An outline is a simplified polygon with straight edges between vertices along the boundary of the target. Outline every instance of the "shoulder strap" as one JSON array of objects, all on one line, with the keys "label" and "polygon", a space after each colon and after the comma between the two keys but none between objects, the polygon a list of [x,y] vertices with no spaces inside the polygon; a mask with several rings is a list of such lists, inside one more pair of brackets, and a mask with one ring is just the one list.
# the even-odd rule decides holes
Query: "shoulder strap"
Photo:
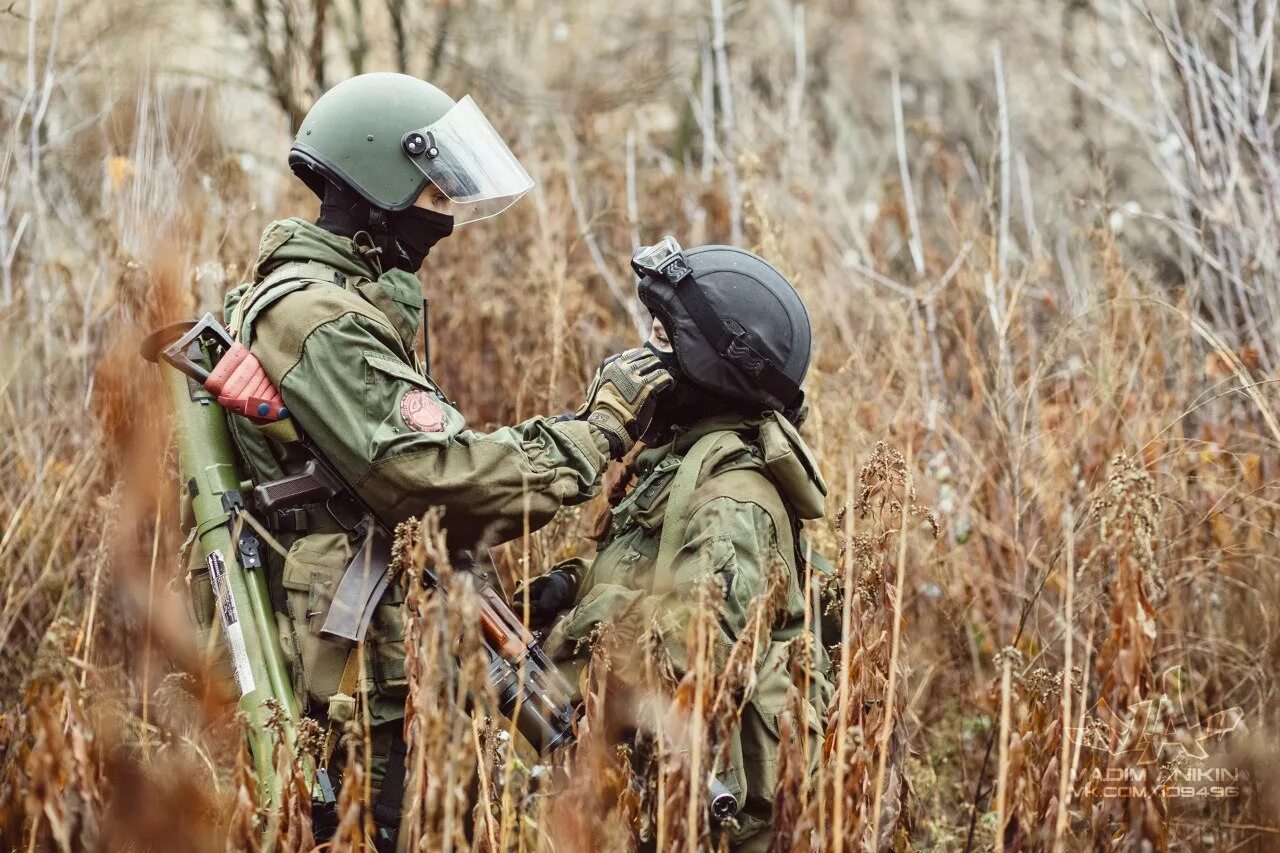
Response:
[{"label": "shoulder strap", "polygon": [[[695,443],[680,463],[671,487],[663,519],[661,540],[655,563],[659,572],[665,572],[684,543],[688,526],[694,511],[693,499],[703,464],[722,438],[735,432],[724,430],[708,434]],[[760,504],[773,521],[780,553],[795,555],[797,542],[793,521],[782,498],[778,494],[778,500]],[[764,472],[755,470],[741,470],[726,472],[725,477],[749,476],[762,478],[774,485]]]},{"label": "shoulder strap", "polygon": [[709,433],[698,440],[685,455],[678,468],[670,489],[664,514],[660,544],[655,564],[662,572],[668,567],[682,545],[692,513],[692,499],[703,464],[719,440],[728,435],[736,435],[732,431],[722,430]]},{"label": "shoulder strap", "polygon": [[334,280],[338,274],[333,268],[315,261],[297,261],[284,263],[251,287],[236,306],[232,317],[228,318],[230,332],[238,339],[247,344],[243,339],[245,326],[253,308],[259,305],[264,297],[281,286],[298,281],[311,280]]},{"label": "shoulder strap", "polygon": [[[792,516],[787,503],[779,491],[776,483],[762,469],[736,469],[717,476],[718,481],[723,479],[722,492],[729,495],[750,495],[749,500],[768,514],[774,525],[779,553],[790,556],[797,567],[802,566],[802,554],[796,550],[797,544],[795,521]],[[765,491],[761,492],[762,484]]]},{"label": "shoulder strap", "polygon": [[756,349],[739,326],[731,328],[718,316],[700,287],[685,285],[675,289],[677,299],[708,342],[712,343],[717,353],[732,364],[786,407],[795,406],[800,396],[800,386],[783,372],[774,361]]}]

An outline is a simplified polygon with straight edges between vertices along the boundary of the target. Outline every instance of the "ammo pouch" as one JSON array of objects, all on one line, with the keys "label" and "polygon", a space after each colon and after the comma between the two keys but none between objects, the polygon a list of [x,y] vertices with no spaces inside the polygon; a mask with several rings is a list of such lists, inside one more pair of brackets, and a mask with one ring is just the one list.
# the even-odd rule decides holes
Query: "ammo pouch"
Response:
[{"label": "ammo pouch", "polygon": [[[358,546],[347,533],[312,533],[293,542],[286,557],[282,579],[287,613],[277,615],[282,646],[293,674],[296,695],[315,713],[331,710],[341,717],[342,709],[330,707],[330,700],[339,693],[345,668],[352,650],[350,643],[322,638],[320,633],[334,593]],[[363,686],[382,696],[405,696],[403,589],[398,583],[391,583],[379,602],[370,623],[365,645],[364,673],[367,684],[355,686],[358,694]]]},{"label": "ammo pouch", "polygon": [[[791,682],[789,678],[763,677],[758,682],[749,702],[775,740],[780,740],[780,717],[787,704],[787,695]],[[834,692],[834,686],[820,666],[815,666],[811,674],[810,693],[807,704],[807,723],[814,743],[820,743],[824,731],[818,708],[829,708]],[[791,651],[790,643],[774,641],[770,644],[757,671],[763,673],[787,673]],[[825,655],[820,655],[819,663],[826,660]]]},{"label": "ammo pouch", "polygon": [[828,488],[809,449],[791,423],[776,412],[770,412],[759,428],[759,442],[764,454],[765,467],[788,501],[799,519],[806,520],[821,518],[825,513],[824,501]]},{"label": "ammo pouch", "polygon": [[[180,560],[186,564],[185,578],[188,589],[189,614],[197,630],[198,648],[203,649],[207,644],[210,632],[217,617],[215,596],[212,586],[208,565],[201,559],[197,543],[196,528],[192,524],[186,539],[180,549]],[[184,499],[184,504],[190,503]]]},{"label": "ammo pouch", "polygon": [[217,618],[216,599],[210,578],[209,567],[201,556],[198,541],[198,531],[191,499],[183,484],[179,510],[180,528],[189,531],[179,550],[179,561],[186,566],[185,578],[188,589],[189,612],[196,629],[197,649],[202,651],[208,647],[213,626]]}]

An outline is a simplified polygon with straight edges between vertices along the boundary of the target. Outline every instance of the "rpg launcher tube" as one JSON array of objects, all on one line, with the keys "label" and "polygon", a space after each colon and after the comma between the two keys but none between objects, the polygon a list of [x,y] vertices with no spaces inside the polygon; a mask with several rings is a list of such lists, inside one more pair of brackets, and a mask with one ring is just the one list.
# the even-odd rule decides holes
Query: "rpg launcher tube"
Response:
[{"label": "rpg launcher tube", "polygon": [[[224,412],[210,392],[175,369],[166,370],[174,410],[182,488],[190,498],[197,527],[199,551],[209,572],[220,624],[240,698],[239,706],[249,719],[248,737],[259,785],[259,799],[265,804],[278,804],[282,783],[274,773],[273,748],[275,739],[268,724],[270,699],[278,702],[283,710],[282,730],[291,751],[295,746],[298,709],[282,654],[263,573],[261,547],[249,526],[239,517],[244,505]],[[188,357],[208,365],[210,359],[198,340],[188,350]]]}]

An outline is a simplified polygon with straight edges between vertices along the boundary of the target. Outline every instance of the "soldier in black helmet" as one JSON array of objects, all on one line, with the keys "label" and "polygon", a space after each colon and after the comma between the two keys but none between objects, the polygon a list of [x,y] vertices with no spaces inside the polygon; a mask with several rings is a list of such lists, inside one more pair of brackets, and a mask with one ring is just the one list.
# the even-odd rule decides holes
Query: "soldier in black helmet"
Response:
[{"label": "soldier in black helmet", "polygon": [[[646,345],[662,362],[675,381],[659,398],[645,448],[634,458],[635,485],[615,503],[597,558],[587,567],[564,564],[529,584],[532,619],[546,628],[564,607],[569,607],[548,634],[547,650],[571,672],[585,661],[584,642],[601,623],[608,623],[616,636],[637,637],[656,624],[679,670],[684,660],[685,629],[697,589],[716,577],[724,593],[718,621],[724,647],[734,642],[744,629],[752,600],[765,591],[772,569],[785,572],[785,602],[756,663],[757,680],[729,749],[728,766],[713,768],[718,779],[738,800],[734,846],[748,851],[769,849],[779,739],[778,722],[790,681],[787,660],[789,643],[805,630],[801,522],[823,516],[826,486],[796,428],[803,407],[802,383],[809,365],[811,346],[809,317],[797,292],[773,266],[749,252],[725,246],[707,246],[685,251],[669,236],[659,244],[638,250],[632,259],[639,297],[653,315],[652,335]],[[812,745],[821,743],[820,718],[831,695],[825,659],[816,660],[808,698]]]}]

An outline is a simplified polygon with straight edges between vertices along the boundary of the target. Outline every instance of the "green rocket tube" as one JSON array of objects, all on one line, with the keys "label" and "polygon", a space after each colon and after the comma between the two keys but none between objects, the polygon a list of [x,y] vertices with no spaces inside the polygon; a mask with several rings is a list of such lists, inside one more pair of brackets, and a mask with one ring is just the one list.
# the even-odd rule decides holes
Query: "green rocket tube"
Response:
[{"label": "green rocket tube", "polygon": [[[262,567],[248,568],[239,538],[243,521],[237,517],[243,501],[225,414],[211,393],[176,370],[166,370],[175,416],[180,471],[184,490],[189,494],[196,520],[199,551],[209,571],[223,637],[240,697],[239,706],[249,719],[248,736],[258,781],[260,801],[277,804],[282,786],[273,769],[274,740],[267,722],[269,715],[268,700],[276,700],[284,710],[283,730],[291,749],[294,744],[298,709],[281,651]],[[187,355],[209,364],[207,355],[193,343]],[[249,549],[256,554],[256,540]]]}]

